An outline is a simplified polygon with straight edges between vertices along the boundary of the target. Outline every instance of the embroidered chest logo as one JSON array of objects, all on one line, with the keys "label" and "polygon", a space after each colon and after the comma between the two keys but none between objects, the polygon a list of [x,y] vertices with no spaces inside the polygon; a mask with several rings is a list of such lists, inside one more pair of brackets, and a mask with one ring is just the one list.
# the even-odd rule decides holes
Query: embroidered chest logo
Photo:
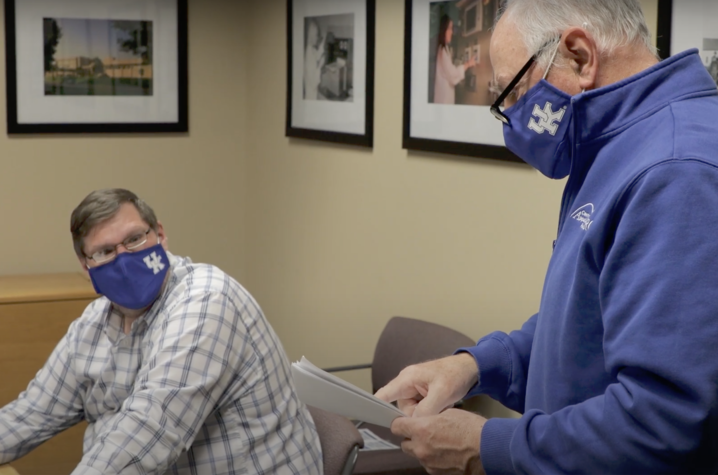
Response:
[{"label": "embroidered chest logo", "polygon": [[560,123],[567,109],[564,107],[555,112],[553,112],[551,103],[547,101],[543,109],[539,108],[538,104],[534,104],[533,116],[539,119],[537,122],[533,117],[529,120],[528,128],[539,134],[543,134],[544,131],[548,131],[553,137],[556,133]]},{"label": "embroidered chest logo", "polygon": [[150,255],[145,257],[143,260],[149,269],[153,271],[155,275],[165,268],[165,265],[161,261],[161,256],[159,256],[154,252]]},{"label": "embroidered chest logo", "polygon": [[591,202],[583,206],[582,206],[575,211],[571,214],[571,218],[581,223],[581,230],[587,231],[590,227],[593,222],[591,218],[594,211],[594,206]]}]

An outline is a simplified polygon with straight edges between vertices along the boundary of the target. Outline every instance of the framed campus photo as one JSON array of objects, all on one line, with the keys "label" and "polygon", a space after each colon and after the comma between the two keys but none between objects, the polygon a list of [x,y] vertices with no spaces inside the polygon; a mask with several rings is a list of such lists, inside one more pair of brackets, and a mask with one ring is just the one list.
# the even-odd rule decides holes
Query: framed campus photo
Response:
[{"label": "framed campus photo", "polygon": [[373,147],[375,13],[375,0],[287,0],[287,75],[287,101],[286,136]]},{"label": "framed campus photo", "polygon": [[704,65],[718,86],[718,1],[690,0],[673,1],[669,0],[659,0],[657,42],[661,57],[666,58],[673,54],[693,48],[698,48]]},{"label": "framed campus photo", "polygon": [[502,123],[492,116],[489,107],[495,99],[488,89],[493,75],[489,54],[491,31],[501,0],[405,0],[404,115],[403,147],[407,149],[490,158],[522,162],[504,146]]},{"label": "framed campus photo", "polygon": [[5,0],[7,99],[8,134],[37,133],[187,132],[188,128],[187,45],[187,0],[147,0],[131,2],[120,0]]}]

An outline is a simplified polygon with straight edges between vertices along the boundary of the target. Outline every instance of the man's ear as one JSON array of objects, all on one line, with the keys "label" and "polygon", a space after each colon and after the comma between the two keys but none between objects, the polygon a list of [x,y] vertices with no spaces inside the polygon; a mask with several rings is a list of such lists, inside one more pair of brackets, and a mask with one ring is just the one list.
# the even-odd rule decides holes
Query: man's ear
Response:
[{"label": "man's ear", "polygon": [[564,31],[562,35],[561,43],[559,47],[563,56],[568,59],[569,65],[576,75],[580,90],[587,90],[594,89],[596,86],[599,59],[597,46],[595,40],[589,32],[583,28],[577,27],[571,27]]}]

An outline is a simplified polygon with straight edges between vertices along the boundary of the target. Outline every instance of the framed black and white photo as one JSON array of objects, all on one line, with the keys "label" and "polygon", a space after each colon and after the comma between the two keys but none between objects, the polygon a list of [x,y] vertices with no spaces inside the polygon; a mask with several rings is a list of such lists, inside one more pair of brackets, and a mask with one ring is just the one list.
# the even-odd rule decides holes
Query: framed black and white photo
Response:
[{"label": "framed black and white photo", "polygon": [[287,45],[287,103],[286,136],[373,147],[375,11],[375,0],[287,0]]},{"label": "framed black and white photo", "polygon": [[659,0],[658,7],[658,19],[657,42],[660,55],[664,58],[688,49],[695,48],[699,50],[702,62],[718,86],[718,1],[690,0],[673,1],[669,0]]},{"label": "framed black and white photo", "polygon": [[5,0],[7,100],[8,134],[39,133],[187,132],[188,128],[187,45],[187,0],[146,0],[139,2],[115,0]]},{"label": "framed black and white photo", "polygon": [[488,89],[493,75],[489,54],[491,31],[501,0],[406,0],[405,11],[404,98],[404,126],[403,147],[408,149],[522,162],[504,146],[502,123],[494,118],[488,109],[495,99]]}]

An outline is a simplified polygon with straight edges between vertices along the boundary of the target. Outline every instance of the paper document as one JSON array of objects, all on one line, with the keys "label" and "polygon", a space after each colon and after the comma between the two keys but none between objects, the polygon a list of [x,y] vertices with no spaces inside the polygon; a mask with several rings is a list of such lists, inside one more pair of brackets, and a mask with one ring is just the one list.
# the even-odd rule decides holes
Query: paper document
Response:
[{"label": "paper document", "polygon": [[396,407],[375,397],[371,394],[315,366],[303,356],[301,361],[292,364],[292,375],[300,400],[306,404],[312,406],[350,418],[389,428],[395,418],[406,415]]},{"label": "paper document", "polygon": [[370,430],[365,428],[360,428],[358,429],[361,434],[364,441],[364,447],[359,450],[364,451],[387,450],[399,449],[400,447],[380,437]]}]

